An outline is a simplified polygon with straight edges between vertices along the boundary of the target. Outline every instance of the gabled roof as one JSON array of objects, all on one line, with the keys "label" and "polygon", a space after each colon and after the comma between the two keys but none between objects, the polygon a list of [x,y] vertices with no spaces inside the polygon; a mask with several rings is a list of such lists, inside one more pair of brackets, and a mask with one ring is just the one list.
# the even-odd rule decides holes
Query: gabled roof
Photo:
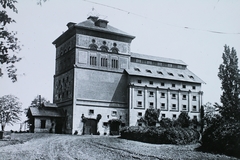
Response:
[{"label": "gabled roof", "polygon": [[41,107],[30,107],[28,111],[28,115],[30,112],[32,116],[35,117],[64,117],[64,116],[60,110],[61,109],[57,108],[56,104],[45,104]]},{"label": "gabled roof", "polygon": [[187,64],[181,60],[168,58],[154,56],[142,54],[136,53],[131,52],[131,57],[141,59],[150,60],[155,61],[168,63],[175,64],[179,64],[184,65],[186,66]]},{"label": "gabled roof", "polygon": [[206,83],[202,80],[192,72],[186,68],[187,69],[182,69],[172,68],[166,67],[154,66],[143,64],[135,63],[131,63],[130,68],[125,71],[131,76],[139,76],[155,78],[182,81],[196,83]]},{"label": "gabled roof", "polygon": [[116,28],[111,26],[111,25],[108,24],[106,27],[107,28],[100,27],[95,25],[95,23],[90,19],[88,19],[84,21],[74,25],[75,27],[89,29],[97,31],[106,32],[115,34],[125,36],[132,38],[136,38],[135,37],[127,33]]}]

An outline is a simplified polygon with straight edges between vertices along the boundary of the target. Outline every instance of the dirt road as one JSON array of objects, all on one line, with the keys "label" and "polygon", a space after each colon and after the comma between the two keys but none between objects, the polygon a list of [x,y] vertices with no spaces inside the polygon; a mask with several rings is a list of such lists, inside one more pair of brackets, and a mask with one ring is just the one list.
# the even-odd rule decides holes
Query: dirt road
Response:
[{"label": "dirt road", "polygon": [[[126,140],[115,137],[101,136],[81,136],[65,135],[43,134],[16,134],[11,137],[18,143],[10,145],[0,145],[0,157],[1,160],[9,160],[7,159],[16,160],[39,160],[43,159],[50,160],[106,160],[147,159],[151,160],[158,159],[156,160],[163,159],[217,159],[221,158],[228,159],[232,159],[230,157],[198,152],[194,151],[195,145],[175,146],[177,145],[155,145]],[[4,141],[0,141],[1,144]]]}]

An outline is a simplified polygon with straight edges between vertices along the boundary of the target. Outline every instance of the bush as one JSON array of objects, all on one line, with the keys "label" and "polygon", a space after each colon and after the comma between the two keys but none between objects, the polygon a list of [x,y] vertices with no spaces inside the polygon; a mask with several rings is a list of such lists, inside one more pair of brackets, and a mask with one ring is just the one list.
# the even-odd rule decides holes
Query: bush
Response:
[{"label": "bush", "polygon": [[239,154],[240,148],[240,123],[238,122],[227,122],[223,120],[220,118],[215,118],[213,121],[212,125],[209,126],[204,132],[202,138],[202,144],[201,149],[207,151],[218,153],[220,153],[233,156],[240,157],[240,152]]},{"label": "bush", "polygon": [[128,140],[133,140],[150,143],[161,144],[187,144],[194,143],[198,141],[200,135],[199,135],[198,131],[197,131],[193,129],[176,127],[165,128],[161,127],[144,127],[136,126],[132,126],[130,127],[125,127],[120,131],[121,135],[121,138],[130,139]]},{"label": "bush", "polygon": [[171,119],[169,118],[162,118],[160,122],[160,126],[164,128],[166,128],[173,127],[173,123]]}]

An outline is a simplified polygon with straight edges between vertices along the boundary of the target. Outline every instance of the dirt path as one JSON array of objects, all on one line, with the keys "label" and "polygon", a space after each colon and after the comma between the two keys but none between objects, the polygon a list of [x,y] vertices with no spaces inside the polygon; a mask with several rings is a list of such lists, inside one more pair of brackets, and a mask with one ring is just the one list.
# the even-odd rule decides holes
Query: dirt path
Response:
[{"label": "dirt path", "polygon": [[229,159],[229,160],[234,158],[220,155],[215,155],[207,153],[203,153],[194,151],[195,145],[175,146],[177,145],[156,145],[120,139],[116,137],[100,136],[77,136],[65,135],[43,134],[21,134],[11,137],[21,143],[16,144],[12,145],[2,146],[0,144],[0,160],[7,160],[9,159],[14,160],[39,160],[43,159],[50,160],[124,160],[129,159],[131,160],[140,159],[148,160],[175,159]]}]

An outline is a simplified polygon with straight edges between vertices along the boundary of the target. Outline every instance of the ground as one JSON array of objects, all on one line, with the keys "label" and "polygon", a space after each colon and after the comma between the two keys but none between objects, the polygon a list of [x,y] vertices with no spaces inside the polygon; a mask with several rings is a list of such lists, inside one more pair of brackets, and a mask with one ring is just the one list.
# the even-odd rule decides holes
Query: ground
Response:
[{"label": "ground", "polygon": [[49,134],[19,133],[12,133],[10,137],[5,138],[4,140],[0,140],[0,150],[1,160],[21,160],[25,159],[30,160],[39,160],[43,159],[50,160],[93,160],[97,159],[112,160],[141,159],[152,160],[171,159],[176,160],[185,159],[194,159],[199,160],[206,159],[222,159],[231,160],[236,158],[221,155],[198,152],[193,149],[199,146],[199,144],[189,145],[159,145],[144,143],[122,139],[115,136],[91,136],[93,135],[85,136],[67,135]]}]

